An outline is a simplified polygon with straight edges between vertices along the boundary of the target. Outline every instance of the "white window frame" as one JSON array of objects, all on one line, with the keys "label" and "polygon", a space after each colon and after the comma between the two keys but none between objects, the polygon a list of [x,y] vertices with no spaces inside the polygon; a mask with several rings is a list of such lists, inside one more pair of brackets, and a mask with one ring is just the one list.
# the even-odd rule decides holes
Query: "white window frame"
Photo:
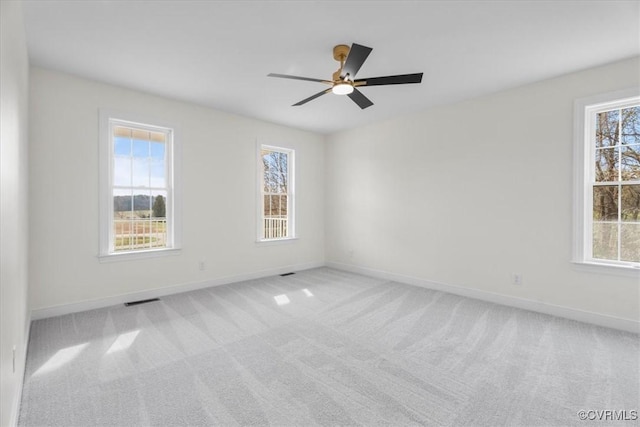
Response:
[{"label": "white window frame", "polygon": [[640,88],[631,88],[618,91],[577,99],[574,104],[574,196],[573,213],[574,219],[573,242],[573,263],[579,268],[590,272],[607,273],[635,277],[640,277],[640,267],[638,263],[611,260],[593,259],[592,253],[593,201],[593,189],[592,180],[595,173],[595,119],[598,112],[629,106],[640,102]]},{"label": "white window frame", "polygon": [[[281,243],[294,241],[298,239],[296,232],[296,199],[295,195],[296,175],[295,177],[296,166],[295,149],[289,146],[283,146],[283,144],[276,145],[269,143],[265,143],[258,141],[256,145],[257,199],[256,242],[262,244]],[[261,153],[263,149],[285,153],[289,156],[287,164],[288,168],[287,226],[288,235],[285,237],[267,239],[263,238],[264,214],[264,195],[263,191],[264,185],[264,178],[262,158]]]},{"label": "white window frame", "polygon": [[[102,262],[106,262],[141,259],[180,254],[180,250],[182,242],[180,178],[181,174],[181,151],[179,147],[177,126],[165,121],[136,114],[119,112],[100,108],[99,115],[99,172],[100,176],[99,203],[99,218],[100,226],[98,259]],[[113,167],[114,163],[113,150],[113,133],[112,129],[114,125],[127,126],[153,131],[167,132],[168,139],[166,143],[167,163],[167,189],[168,201],[166,205],[167,221],[167,246],[162,248],[153,248],[130,251],[113,251]]]}]

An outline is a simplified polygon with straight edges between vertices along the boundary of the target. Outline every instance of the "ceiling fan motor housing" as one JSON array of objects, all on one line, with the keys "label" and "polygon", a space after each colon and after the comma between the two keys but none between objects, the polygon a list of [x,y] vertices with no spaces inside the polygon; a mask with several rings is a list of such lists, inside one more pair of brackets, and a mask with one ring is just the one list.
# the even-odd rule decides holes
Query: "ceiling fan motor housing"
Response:
[{"label": "ceiling fan motor housing", "polygon": [[335,60],[339,62],[343,62],[346,58],[348,55],[350,48],[348,45],[344,45],[343,44],[339,45],[336,45],[333,49],[333,56]]}]

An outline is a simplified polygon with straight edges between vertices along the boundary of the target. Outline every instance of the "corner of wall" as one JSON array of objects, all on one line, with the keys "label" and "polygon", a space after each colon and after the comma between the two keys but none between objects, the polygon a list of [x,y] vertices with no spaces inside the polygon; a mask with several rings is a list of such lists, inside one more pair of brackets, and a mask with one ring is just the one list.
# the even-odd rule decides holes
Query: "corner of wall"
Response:
[{"label": "corner of wall", "polygon": [[0,182],[0,231],[2,235],[0,242],[0,278],[2,294],[0,313],[0,337],[1,376],[0,426],[15,426],[18,421],[30,325],[30,317],[28,303],[28,242],[29,222],[28,199],[28,119],[29,63],[22,10],[22,1],[0,1],[0,91],[2,95],[0,113],[0,168],[3,176]]}]

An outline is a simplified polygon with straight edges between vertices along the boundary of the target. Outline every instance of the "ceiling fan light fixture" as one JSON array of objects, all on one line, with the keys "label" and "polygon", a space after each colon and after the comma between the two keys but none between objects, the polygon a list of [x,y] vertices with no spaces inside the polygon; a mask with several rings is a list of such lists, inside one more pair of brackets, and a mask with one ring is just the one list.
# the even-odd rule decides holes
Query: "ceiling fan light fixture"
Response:
[{"label": "ceiling fan light fixture", "polygon": [[354,88],[351,84],[347,83],[337,83],[339,84],[335,84],[332,88],[332,92],[337,95],[347,95],[353,92]]}]

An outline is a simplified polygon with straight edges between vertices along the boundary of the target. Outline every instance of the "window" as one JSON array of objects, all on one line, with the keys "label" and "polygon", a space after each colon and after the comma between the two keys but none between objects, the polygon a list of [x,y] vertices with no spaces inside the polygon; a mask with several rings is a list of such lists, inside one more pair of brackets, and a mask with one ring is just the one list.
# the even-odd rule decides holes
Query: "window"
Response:
[{"label": "window", "polygon": [[294,218],[294,150],[265,145],[260,145],[259,150],[259,200],[259,212],[258,241],[290,239],[295,237]]},{"label": "window", "polygon": [[175,170],[174,160],[174,132],[172,128],[146,124],[109,117],[106,113],[102,116],[101,163],[102,174],[101,217],[101,256],[128,254],[155,253],[177,248],[174,174]]},{"label": "window", "polygon": [[594,263],[615,266],[640,268],[640,95],[603,100],[594,103],[578,102],[576,114],[582,114],[582,123],[578,125],[578,137],[583,147],[582,154],[577,150],[578,161],[582,158],[582,193],[579,202],[582,206],[581,230],[577,231],[583,235],[577,240],[582,242],[582,247],[577,249],[578,262]]}]

